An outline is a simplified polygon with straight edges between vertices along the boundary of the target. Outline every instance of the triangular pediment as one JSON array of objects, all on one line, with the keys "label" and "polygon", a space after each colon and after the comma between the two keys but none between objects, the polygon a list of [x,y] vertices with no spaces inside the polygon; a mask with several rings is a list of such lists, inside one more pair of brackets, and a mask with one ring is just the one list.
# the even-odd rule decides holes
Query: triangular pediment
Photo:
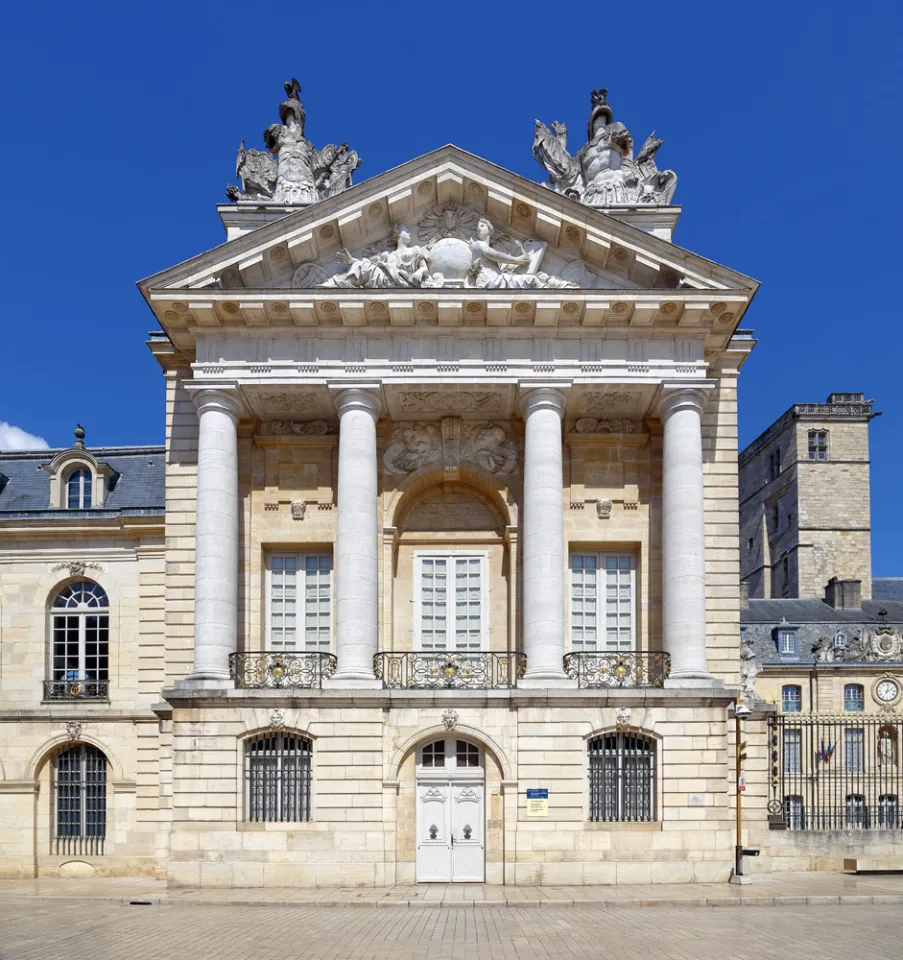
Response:
[{"label": "triangular pediment", "polygon": [[632,316],[638,309],[650,318],[677,322],[691,300],[699,317],[714,309],[737,320],[757,287],[755,281],[599,210],[591,208],[449,145],[360,183],[335,197],[289,213],[138,284],[167,332],[192,325],[215,326],[244,321],[251,325],[321,323],[321,303],[338,304],[343,322],[357,325],[378,322],[366,302],[381,291],[440,303],[455,298],[542,297],[573,298],[569,313],[589,308],[596,318],[615,306]]}]

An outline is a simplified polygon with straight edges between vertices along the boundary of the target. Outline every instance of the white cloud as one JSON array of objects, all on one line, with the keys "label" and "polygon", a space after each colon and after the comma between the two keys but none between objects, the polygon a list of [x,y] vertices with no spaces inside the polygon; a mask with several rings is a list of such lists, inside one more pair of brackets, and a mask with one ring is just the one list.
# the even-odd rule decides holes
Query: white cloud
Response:
[{"label": "white cloud", "polygon": [[0,420],[0,452],[49,449],[49,444],[43,438],[30,434],[18,427]]}]

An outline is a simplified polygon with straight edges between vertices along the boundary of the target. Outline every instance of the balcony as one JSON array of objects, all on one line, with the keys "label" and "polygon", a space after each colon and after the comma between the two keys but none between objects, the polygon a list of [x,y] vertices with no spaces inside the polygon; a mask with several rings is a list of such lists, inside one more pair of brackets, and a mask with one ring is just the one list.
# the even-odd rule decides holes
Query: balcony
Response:
[{"label": "balcony", "polygon": [[300,689],[321,688],[323,679],[334,675],[338,661],[334,654],[322,652],[290,651],[259,651],[229,654],[230,678],[234,680],[236,688],[251,689]]},{"label": "balcony", "polygon": [[670,674],[671,666],[670,654],[662,651],[610,651],[606,652],[574,652],[564,655],[564,669],[569,678],[577,680],[578,688],[589,689],[630,688],[661,688]]},{"label": "balcony", "polygon": [[43,697],[44,701],[100,700],[105,701],[109,699],[109,680],[64,679],[56,681],[44,681],[43,688]]},{"label": "balcony", "polygon": [[464,652],[439,650],[415,652],[382,652],[374,655],[374,673],[386,689],[427,689],[480,690],[513,688],[526,671],[526,655],[521,653]]}]

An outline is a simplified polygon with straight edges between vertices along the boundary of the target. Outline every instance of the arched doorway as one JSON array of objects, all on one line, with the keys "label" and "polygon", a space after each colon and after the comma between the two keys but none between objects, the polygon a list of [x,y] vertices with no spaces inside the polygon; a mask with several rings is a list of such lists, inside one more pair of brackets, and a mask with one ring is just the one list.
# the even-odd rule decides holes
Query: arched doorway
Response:
[{"label": "arched doorway", "polygon": [[417,842],[416,847],[416,878],[418,882],[483,882],[485,877],[485,821],[484,804],[485,770],[483,750],[474,743],[455,737],[447,737],[428,742],[417,750],[416,815]]}]

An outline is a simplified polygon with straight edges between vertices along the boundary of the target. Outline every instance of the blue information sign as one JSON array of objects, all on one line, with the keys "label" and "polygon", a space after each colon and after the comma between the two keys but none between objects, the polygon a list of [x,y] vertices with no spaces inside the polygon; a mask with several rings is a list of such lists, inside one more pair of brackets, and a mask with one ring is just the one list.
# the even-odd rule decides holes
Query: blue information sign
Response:
[{"label": "blue information sign", "polygon": [[547,788],[527,788],[526,793],[527,799],[548,799],[549,792]]}]

